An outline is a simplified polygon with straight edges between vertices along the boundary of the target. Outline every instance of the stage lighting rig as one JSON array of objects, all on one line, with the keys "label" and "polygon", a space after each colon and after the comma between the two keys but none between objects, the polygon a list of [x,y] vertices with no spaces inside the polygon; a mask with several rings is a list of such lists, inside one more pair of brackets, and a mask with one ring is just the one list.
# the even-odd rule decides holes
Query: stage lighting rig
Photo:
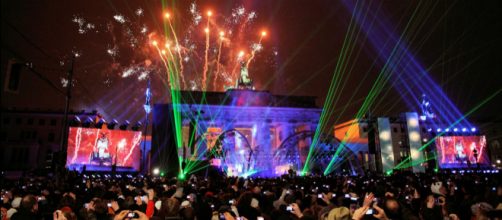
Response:
[{"label": "stage lighting rig", "polygon": [[119,126],[120,130],[126,130],[130,123],[127,119],[126,121]]},{"label": "stage lighting rig", "polygon": [[139,131],[141,129],[142,125],[142,124],[139,120],[132,128],[133,131]]},{"label": "stage lighting rig", "polygon": [[82,123],[82,127],[88,128],[91,127],[92,124],[94,124],[94,120],[90,117],[89,117]]},{"label": "stage lighting rig", "polygon": [[107,128],[111,130],[113,130],[118,123],[119,122],[115,119],[113,119],[108,125],[107,123]]}]

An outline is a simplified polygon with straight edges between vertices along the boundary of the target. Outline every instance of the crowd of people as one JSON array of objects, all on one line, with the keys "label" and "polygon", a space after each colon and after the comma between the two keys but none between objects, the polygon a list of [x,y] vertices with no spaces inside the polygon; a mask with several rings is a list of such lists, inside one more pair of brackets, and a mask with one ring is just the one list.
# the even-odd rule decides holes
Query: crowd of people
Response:
[{"label": "crowd of people", "polygon": [[36,219],[72,220],[79,219],[89,220],[100,219],[195,219],[199,220],[212,219],[238,220],[325,219],[380,219],[421,219],[426,220],[463,219],[502,219],[502,179],[499,173],[472,172],[468,173],[437,173],[429,174],[395,173],[389,176],[369,173],[363,176],[337,175],[329,176],[286,176],[274,178],[242,178],[213,174],[206,176],[191,175],[184,180],[173,178],[136,175],[68,172],[57,177],[43,177],[29,176],[14,180],[1,179],[2,199],[1,220]]}]

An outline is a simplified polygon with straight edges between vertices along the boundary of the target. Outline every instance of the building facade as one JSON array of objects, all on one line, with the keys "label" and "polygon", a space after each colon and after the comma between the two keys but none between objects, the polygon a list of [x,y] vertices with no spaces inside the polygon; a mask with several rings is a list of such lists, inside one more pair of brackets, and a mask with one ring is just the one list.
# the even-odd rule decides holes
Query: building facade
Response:
[{"label": "building facade", "polygon": [[[224,170],[228,175],[243,176],[256,174],[262,176],[275,176],[284,174],[290,169],[298,171],[303,167],[309,153],[313,136],[316,130],[322,110],[315,105],[315,97],[281,96],[273,95],[268,92],[243,89],[224,92],[181,92],[182,102],[178,104],[159,104],[154,107],[154,112],[152,140],[152,160],[155,165],[166,169],[180,163],[183,170],[191,169],[193,161],[206,161],[210,159]],[[172,115],[179,112],[180,124],[178,128],[173,127],[175,120]],[[209,158],[208,152],[216,152],[218,158]],[[173,134],[174,130],[179,130],[178,134]],[[178,170],[171,169],[175,174]],[[169,157],[174,154],[178,157]]]},{"label": "building facade", "polygon": [[[54,111],[22,110],[10,110],[4,109],[1,111],[0,148],[0,162],[3,170],[31,170],[43,168],[50,168],[53,162],[54,152],[61,152],[61,140],[64,114],[62,112]],[[70,112],[68,117],[70,121],[77,116],[94,118],[98,112],[81,112]]]}]

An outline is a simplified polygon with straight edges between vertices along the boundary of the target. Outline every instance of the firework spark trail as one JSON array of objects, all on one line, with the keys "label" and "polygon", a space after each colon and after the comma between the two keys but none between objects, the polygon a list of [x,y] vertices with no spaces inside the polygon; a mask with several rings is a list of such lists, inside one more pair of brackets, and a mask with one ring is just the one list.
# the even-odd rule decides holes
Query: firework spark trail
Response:
[{"label": "firework spark trail", "polygon": [[[152,44],[156,49],[159,55],[159,56],[164,64],[165,68],[166,68],[168,83],[169,88],[173,88],[171,86],[171,81],[169,71],[168,65],[166,61],[163,56],[163,53],[165,56],[165,51],[161,51],[158,46],[158,43],[155,41],[153,41]],[[169,48],[168,49],[169,51]]]},{"label": "firework spark trail", "polygon": [[77,158],[78,152],[80,148],[81,140],[81,135],[82,129],[83,128],[79,127],[77,128],[77,132],[75,140],[75,145],[74,154],[71,161],[71,164],[75,163],[75,161]]},{"label": "firework spark trail", "polygon": [[[216,16],[215,12],[200,12],[197,4],[193,2],[187,12],[190,18],[189,25],[180,29],[175,28],[176,24],[172,17],[163,16],[167,31],[157,36],[158,32],[147,26],[143,18],[146,11],[140,8],[133,11],[133,16],[129,17],[120,12],[105,17],[91,18],[85,18],[78,14],[72,15],[71,20],[78,34],[85,35],[92,35],[100,33],[105,33],[110,35],[103,46],[102,52],[110,58],[111,65],[101,73],[107,78],[101,81],[108,87],[113,87],[112,82],[128,78],[134,78],[138,81],[144,81],[152,70],[159,74],[152,75],[160,78],[164,85],[171,87],[185,88],[191,90],[206,90],[210,87],[217,91],[227,87],[235,85],[238,70],[242,62],[248,63],[255,62],[262,46],[260,41],[250,41],[248,31],[254,31],[252,24],[257,16],[256,12],[248,10],[242,6],[234,7],[230,16]],[[165,40],[171,40],[169,51],[173,52],[172,56],[162,45]],[[166,78],[163,72],[154,71],[158,69],[163,69],[164,65],[171,71]],[[155,38],[159,42],[159,48],[148,49]],[[239,52],[238,47],[246,50],[245,56],[236,56]],[[219,30],[224,31],[225,37],[220,39],[218,35]],[[67,79],[61,78],[61,84],[68,84]],[[166,54],[159,56],[162,52],[158,53],[162,48],[166,50]],[[124,61],[130,57],[131,48],[133,52],[132,60]],[[211,36],[209,30],[216,31],[216,35]],[[155,57],[154,62],[147,62],[151,57]],[[87,51],[78,51],[79,55]],[[119,77],[113,79],[109,76]],[[75,48],[73,53],[77,53]]]},{"label": "firework spark trail", "polygon": [[[96,138],[93,145],[93,151],[96,151],[97,142],[99,138],[99,133],[101,130],[102,129],[97,129],[96,132]],[[92,154],[90,155],[89,156],[88,161],[91,161]],[[90,132],[92,132],[91,130]]]},{"label": "firework spark trail", "polygon": [[224,39],[224,33],[222,30],[220,33],[220,40],[218,48],[217,60],[216,64],[217,66],[216,73],[214,75],[213,84],[213,88],[216,92],[217,90],[217,84],[216,86],[217,81],[217,77],[219,73],[220,67],[221,50],[223,41]]},{"label": "firework spark trail", "polygon": [[210,17],[211,17],[212,13],[210,10],[207,15],[208,16],[207,23],[205,30],[204,30],[206,34],[205,54],[205,59],[203,71],[202,84],[202,90],[205,91],[206,91],[206,86],[208,66],[208,61],[209,43],[210,43],[209,38]]},{"label": "firework spark trail", "polygon": [[126,164],[129,159],[131,156],[134,150],[138,145],[139,147],[139,143],[141,140],[141,133],[139,132],[140,133],[136,134],[134,139],[133,140],[132,147],[129,152],[128,155],[124,158],[123,163],[124,164]]},{"label": "firework spark trail", "polygon": [[178,40],[177,35],[174,29],[172,23],[170,18],[169,20],[169,14],[166,14],[167,19],[168,17],[168,22],[172,33],[175,41],[175,47],[176,51],[177,51],[180,68],[180,70],[178,74],[180,77],[182,81],[184,88],[186,88],[186,84],[183,73],[184,68],[183,64],[183,60],[181,54],[181,48]]},{"label": "firework spark trail", "polygon": [[261,42],[264,36],[265,36],[264,32],[262,32],[262,35],[261,35],[259,40],[257,44],[253,44],[252,47],[251,55],[246,64],[246,68],[249,68],[249,65],[254,58],[255,57],[255,53],[260,50],[262,49]]}]

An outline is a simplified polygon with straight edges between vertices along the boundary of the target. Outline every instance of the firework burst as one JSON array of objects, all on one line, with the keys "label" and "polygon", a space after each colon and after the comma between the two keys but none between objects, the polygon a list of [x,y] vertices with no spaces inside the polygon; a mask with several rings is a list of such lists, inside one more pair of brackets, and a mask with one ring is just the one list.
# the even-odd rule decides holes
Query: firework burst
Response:
[{"label": "firework burst", "polygon": [[[252,65],[257,53],[263,51],[264,46],[262,42],[266,34],[249,34],[259,32],[252,25],[257,17],[257,13],[240,6],[231,10],[230,17],[211,11],[201,12],[196,2],[190,4],[186,13],[175,13],[166,8],[163,13],[164,30],[153,28],[145,20],[145,11],[142,7],[132,11],[129,17],[124,13],[117,13],[105,19],[101,18],[95,20],[87,19],[80,15],[74,15],[72,21],[77,25],[79,34],[108,33],[110,37],[110,42],[103,46],[103,53],[112,60],[112,66],[104,75],[116,74],[119,78],[136,78],[139,82],[155,75],[160,77],[166,86],[171,86],[171,80],[178,79],[179,89],[188,90],[205,90],[221,91],[235,85],[238,75],[240,63],[244,62],[248,68]],[[174,75],[165,74],[166,70],[170,70]],[[159,10],[153,14],[160,14]]]}]

